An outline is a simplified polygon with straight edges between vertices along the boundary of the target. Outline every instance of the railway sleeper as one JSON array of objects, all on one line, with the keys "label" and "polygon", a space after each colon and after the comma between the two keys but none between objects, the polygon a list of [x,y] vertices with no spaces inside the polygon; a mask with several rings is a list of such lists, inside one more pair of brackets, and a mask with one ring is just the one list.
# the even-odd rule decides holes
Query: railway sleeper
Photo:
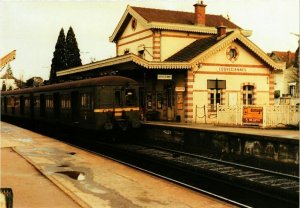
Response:
[{"label": "railway sleeper", "polygon": [[[195,170],[200,169],[213,172],[217,174],[222,174],[226,177],[225,175],[243,179],[243,180],[256,183],[274,187],[295,192],[300,192],[296,189],[295,184],[291,183],[285,182],[287,180],[284,179],[277,179],[272,176],[265,175],[261,173],[253,171],[246,171],[241,168],[236,167],[232,166],[228,166],[214,162],[206,161],[205,159],[201,159],[178,154],[176,153],[167,152],[159,150],[134,147],[136,148],[126,147],[125,149],[123,145],[124,149],[142,154],[147,155],[153,158],[160,158],[167,161],[176,163],[183,167],[189,167]],[[278,180],[282,182],[278,183]]]},{"label": "railway sleeper", "polygon": [[294,185],[296,184],[287,182],[285,183],[276,183],[272,184],[272,186],[279,187],[287,187],[287,186],[291,188],[289,189],[300,188]]},{"label": "railway sleeper", "polygon": [[225,174],[232,176],[237,176],[235,175],[241,171],[241,170],[234,169],[232,170],[224,171]]},{"label": "railway sleeper", "polygon": [[241,170],[239,175],[237,175],[237,177],[244,178],[254,174],[256,172],[251,171],[247,171]]},{"label": "railway sleeper", "polygon": [[224,173],[230,172],[234,169],[231,167],[224,167],[222,168],[221,168],[217,171]]},{"label": "railway sleeper", "polygon": [[271,177],[272,176],[267,176],[263,174],[259,174],[262,176],[258,176],[250,179],[255,180],[261,180],[270,179]]}]

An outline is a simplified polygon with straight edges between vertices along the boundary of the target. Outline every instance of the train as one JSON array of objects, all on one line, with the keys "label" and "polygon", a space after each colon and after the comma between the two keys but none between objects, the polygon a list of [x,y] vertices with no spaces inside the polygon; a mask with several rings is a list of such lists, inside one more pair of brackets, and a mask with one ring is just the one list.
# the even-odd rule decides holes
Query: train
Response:
[{"label": "train", "polygon": [[125,131],[125,130],[138,128],[141,126],[139,102],[139,84],[134,80],[126,77],[118,76],[105,76],[101,77],[59,83],[15,90],[5,91],[1,91],[1,116],[11,118],[16,120],[29,121],[37,123],[43,123],[59,125],[82,129],[100,131],[107,131],[116,129]]}]

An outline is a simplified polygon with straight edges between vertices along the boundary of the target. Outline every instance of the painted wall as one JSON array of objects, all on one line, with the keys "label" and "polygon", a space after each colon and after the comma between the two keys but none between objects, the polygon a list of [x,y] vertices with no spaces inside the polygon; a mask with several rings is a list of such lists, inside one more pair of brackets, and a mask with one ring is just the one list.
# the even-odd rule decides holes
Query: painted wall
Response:
[{"label": "painted wall", "polygon": [[[210,89],[207,89],[207,80],[226,80],[226,89],[222,90],[221,103],[223,105],[242,105],[243,103],[242,99],[243,97],[242,89],[243,85],[251,85],[255,86],[255,94],[254,105],[268,105],[270,102],[270,97],[269,93],[270,89],[270,71],[269,67],[265,65],[251,53],[246,49],[237,43],[235,42],[225,48],[217,52],[200,64],[198,68],[194,68],[193,99],[193,109],[209,104]],[[227,52],[230,47],[235,47],[238,52],[238,57],[236,61],[232,61],[227,58]]]},{"label": "painted wall", "polygon": [[129,23],[120,37],[117,42],[117,56],[124,55],[125,50],[128,50],[130,54],[131,53],[138,55],[139,53],[138,54],[139,47],[145,46],[145,50],[143,58],[147,60],[152,61],[153,57],[153,33],[152,31],[147,29],[143,26],[137,21],[136,23],[136,27],[134,30],[132,27],[132,23],[133,19],[131,19]]},{"label": "painted wall", "polygon": [[184,32],[178,32],[166,31],[162,31],[161,34],[161,59],[162,61],[168,58],[174,54],[190,44],[196,40],[202,37],[208,37],[206,36],[192,33]]}]

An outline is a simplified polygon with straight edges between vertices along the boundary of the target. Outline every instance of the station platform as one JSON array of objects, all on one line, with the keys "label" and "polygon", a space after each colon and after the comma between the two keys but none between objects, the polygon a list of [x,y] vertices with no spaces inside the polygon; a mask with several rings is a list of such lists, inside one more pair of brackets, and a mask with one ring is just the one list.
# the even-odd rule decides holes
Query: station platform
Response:
[{"label": "station platform", "polygon": [[142,207],[169,208],[197,208],[202,207],[208,208],[212,207],[217,208],[235,207],[232,205],[211,197],[188,189],[168,181],[147,174],[110,160],[84,151],[68,145],[56,140],[1,121],[1,188],[12,188],[13,192],[13,208],[46,208],[50,207],[63,208],[89,207],[102,208],[137,208]]},{"label": "station platform", "polygon": [[224,126],[212,124],[202,124],[188,123],[172,122],[151,121],[147,121],[142,123],[146,125],[151,125],[167,127],[174,127],[190,129],[209,131],[220,132],[236,133],[243,134],[258,136],[272,137],[277,138],[284,138],[288,139],[299,140],[299,129],[274,129],[266,128],[241,126],[237,127],[231,126]]}]

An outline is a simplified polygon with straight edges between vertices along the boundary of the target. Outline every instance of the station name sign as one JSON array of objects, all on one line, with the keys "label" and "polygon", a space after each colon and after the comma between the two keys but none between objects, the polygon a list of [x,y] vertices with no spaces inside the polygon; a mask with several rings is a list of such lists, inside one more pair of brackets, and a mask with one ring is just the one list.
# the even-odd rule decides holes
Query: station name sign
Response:
[{"label": "station name sign", "polygon": [[219,71],[224,72],[247,72],[247,69],[242,67],[219,67]]},{"label": "station name sign", "polygon": [[170,74],[158,74],[157,77],[158,80],[172,80],[172,75]]},{"label": "station name sign", "polygon": [[184,92],[185,91],[185,87],[175,87],[175,91],[178,92]]}]

